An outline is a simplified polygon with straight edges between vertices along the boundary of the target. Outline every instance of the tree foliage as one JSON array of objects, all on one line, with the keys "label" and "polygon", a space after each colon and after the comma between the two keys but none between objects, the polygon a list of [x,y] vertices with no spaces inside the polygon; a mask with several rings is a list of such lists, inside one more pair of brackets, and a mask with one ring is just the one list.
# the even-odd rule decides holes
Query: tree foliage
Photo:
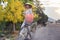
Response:
[{"label": "tree foliage", "polygon": [[[23,16],[24,6],[23,5],[24,5],[23,0],[4,0],[4,2],[8,2],[7,6],[3,9],[3,7],[0,5],[0,23],[2,21],[2,22],[6,22],[7,25],[9,25],[8,27],[10,27],[10,22],[11,22],[12,26],[14,26],[12,27],[14,31],[16,26],[15,26],[17,23],[20,23],[23,22],[24,19],[24,15]],[[38,16],[35,12],[33,12],[34,13],[35,20]],[[32,2],[30,2],[32,4],[33,7],[35,6],[32,4]],[[25,0],[24,0],[25,1]],[[9,23],[9,24],[8,24]],[[14,27],[14,28],[13,27]]]},{"label": "tree foliage", "polygon": [[22,2],[21,2],[17,0],[11,0],[8,4],[6,8],[5,9],[6,13],[5,11],[5,21],[12,21],[13,23],[22,22],[23,20],[22,12],[24,9]]},{"label": "tree foliage", "polygon": [[38,18],[37,23],[39,24],[43,24],[45,27],[45,23],[48,21],[48,17],[44,12],[41,7],[41,5],[40,5],[38,0],[36,0],[37,9],[36,10],[37,15],[38,13]]},{"label": "tree foliage", "polygon": [[[3,9],[2,8],[1,4],[0,7],[0,13],[1,17],[0,15],[0,21],[4,21],[9,22],[10,21],[14,23],[21,22],[23,22],[24,18],[23,14],[24,8],[23,4],[24,5],[23,1],[27,1],[28,0],[4,0],[4,2],[8,2],[7,6]],[[31,0],[28,1],[29,3],[31,1],[31,3],[34,9],[34,7],[33,2]],[[33,17],[37,18],[38,17],[37,13],[36,15],[34,11],[34,15],[36,16]]]}]

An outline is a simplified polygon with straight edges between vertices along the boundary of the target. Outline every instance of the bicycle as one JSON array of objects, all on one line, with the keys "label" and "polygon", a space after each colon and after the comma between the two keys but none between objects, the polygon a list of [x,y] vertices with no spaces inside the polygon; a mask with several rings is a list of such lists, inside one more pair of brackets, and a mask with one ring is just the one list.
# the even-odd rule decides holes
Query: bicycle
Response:
[{"label": "bicycle", "polygon": [[[30,25],[26,24],[25,27],[23,27],[20,31],[16,40],[28,40],[32,40],[33,36],[33,34],[34,34],[36,30],[37,22],[33,22],[30,26],[30,29],[28,28],[29,26]],[[28,34],[30,38],[31,39],[28,39]],[[35,31],[34,32],[34,30],[35,30]],[[29,35],[29,33],[30,33],[30,34]]]},{"label": "bicycle", "polygon": [[31,27],[27,24],[26,23],[25,28],[24,26],[20,32],[19,38],[22,38],[19,40],[31,40],[32,39],[31,34],[30,28],[28,27]]}]

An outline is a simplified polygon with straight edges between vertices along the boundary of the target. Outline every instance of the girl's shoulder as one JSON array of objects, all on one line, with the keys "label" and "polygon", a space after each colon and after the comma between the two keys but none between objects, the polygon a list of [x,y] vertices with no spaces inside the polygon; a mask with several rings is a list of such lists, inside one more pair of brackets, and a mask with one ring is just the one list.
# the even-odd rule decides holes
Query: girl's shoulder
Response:
[{"label": "girl's shoulder", "polygon": [[31,14],[32,13],[32,9],[28,9],[23,12],[26,14]]}]

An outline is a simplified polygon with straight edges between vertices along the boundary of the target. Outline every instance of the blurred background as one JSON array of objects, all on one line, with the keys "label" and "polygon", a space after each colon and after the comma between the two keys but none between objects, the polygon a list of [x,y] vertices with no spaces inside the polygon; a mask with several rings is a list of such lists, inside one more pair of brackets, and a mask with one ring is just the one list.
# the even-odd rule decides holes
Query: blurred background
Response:
[{"label": "blurred background", "polygon": [[34,22],[37,22],[37,24],[41,24],[45,25],[47,22],[54,23],[60,23],[60,0],[0,0],[0,37],[3,33],[5,35],[9,35],[9,36],[14,34],[18,34],[20,29],[20,27],[23,22],[24,18],[23,11],[25,10],[23,5],[28,2],[29,3],[31,3],[34,15]]}]

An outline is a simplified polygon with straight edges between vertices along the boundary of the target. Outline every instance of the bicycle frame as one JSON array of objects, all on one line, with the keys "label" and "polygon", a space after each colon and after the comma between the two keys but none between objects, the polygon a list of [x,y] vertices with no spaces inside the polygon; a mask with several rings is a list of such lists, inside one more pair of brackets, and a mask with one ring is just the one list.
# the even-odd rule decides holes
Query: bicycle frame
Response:
[{"label": "bicycle frame", "polygon": [[24,39],[28,38],[28,36],[31,37],[29,26],[27,26],[23,28],[20,33],[20,37]]},{"label": "bicycle frame", "polygon": [[[30,30],[36,30],[36,27],[34,27],[32,28],[33,24],[34,26],[37,26],[37,24],[36,23],[33,23],[30,27],[28,25],[25,25],[25,27],[24,28],[22,28],[22,30],[20,31],[20,34],[19,34],[20,35],[20,38],[23,38],[23,40],[26,38],[28,38],[28,35],[30,38],[33,38],[31,37],[31,32],[34,32]],[[36,25],[35,24],[36,24]],[[34,28],[34,29],[33,29]]]}]

